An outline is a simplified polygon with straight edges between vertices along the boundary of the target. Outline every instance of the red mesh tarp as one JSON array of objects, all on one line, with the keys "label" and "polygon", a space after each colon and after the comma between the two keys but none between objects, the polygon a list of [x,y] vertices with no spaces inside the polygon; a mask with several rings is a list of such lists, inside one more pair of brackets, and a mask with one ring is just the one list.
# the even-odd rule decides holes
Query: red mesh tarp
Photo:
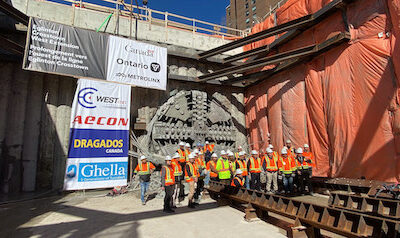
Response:
[{"label": "red mesh tarp", "polygon": [[[271,142],[277,150],[281,149],[285,140],[290,138],[297,148],[307,142],[316,156],[316,168],[313,175],[321,176],[359,178],[364,175],[367,179],[390,181],[400,181],[400,110],[399,101],[400,49],[400,1],[388,0],[359,0],[347,6],[347,15],[350,26],[351,40],[318,56],[307,62],[273,76],[246,90],[246,120],[251,142],[256,149],[265,148],[266,134],[271,133]],[[278,49],[282,52],[322,42],[340,32],[345,31],[342,15],[340,10]],[[331,1],[325,0],[290,0],[275,12],[278,25],[317,11]],[[266,29],[274,25],[274,17],[270,17],[253,29],[253,33]],[[276,38],[271,38],[246,46],[246,51],[272,42]]]}]

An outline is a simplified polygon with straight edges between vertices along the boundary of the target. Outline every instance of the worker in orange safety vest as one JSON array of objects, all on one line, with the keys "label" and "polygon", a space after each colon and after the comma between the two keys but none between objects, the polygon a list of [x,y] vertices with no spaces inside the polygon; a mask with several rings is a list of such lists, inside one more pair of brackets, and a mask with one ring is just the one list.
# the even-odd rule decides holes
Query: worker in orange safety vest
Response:
[{"label": "worker in orange safety vest", "polygon": [[193,199],[195,192],[196,187],[199,175],[197,167],[195,163],[195,158],[194,154],[190,154],[189,156],[189,160],[186,164],[185,169],[185,180],[189,185],[188,203],[188,207],[191,208],[195,208],[195,204],[193,203]]},{"label": "worker in orange safety vest", "polygon": [[262,165],[260,157],[259,158],[258,153],[256,150],[252,150],[251,155],[251,156],[248,161],[247,166],[249,172],[251,177],[250,180],[250,188],[254,190],[260,190],[261,188],[260,174],[261,174]]},{"label": "worker in orange safety vest", "polygon": [[146,203],[145,195],[147,191],[150,184],[150,179],[151,173],[155,170],[155,166],[150,162],[147,161],[147,157],[143,154],[140,158],[140,161],[136,167],[134,171],[134,176],[139,175],[139,178],[141,190],[141,197],[142,205],[145,205]]},{"label": "worker in orange safety vest", "polygon": [[166,165],[163,166],[161,170],[161,184],[162,188],[165,192],[164,203],[164,207],[163,211],[167,213],[172,213],[176,212],[172,209],[172,199],[174,191],[175,179],[174,173],[174,169],[172,165],[172,160],[170,156],[166,156],[165,161]]},{"label": "worker in orange safety vest", "polygon": [[281,157],[278,161],[278,163],[279,173],[282,174],[283,178],[283,182],[284,190],[286,194],[290,194],[293,193],[293,180],[295,176],[296,169],[296,163],[294,159],[290,156],[287,148],[283,148],[281,152]]},{"label": "worker in orange safety vest", "polygon": [[[266,150],[266,154],[263,158],[263,168],[267,175],[266,190],[266,192],[272,192],[274,193],[278,191],[278,164],[279,156],[276,154],[274,154],[272,149],[271,148],[267,148]],[[271,184],[272,186],[272,191],[271,188]]]},{"label": "worker in orange safety vest", "polygon": [[231,185],[231,186],[240,188],[244,186],[244,182],[245,182],[242,173],[243,175],[243,171],[241,169],[237,169],[236,172],[236,174],[232,180]]},{"label": "worker in orange safety vest", "polygon": [[248,175],[247,162],[245,157],[245,153],[244,151],[240,151],[239,153],[239,157],[236,161],[236,168],[241,170],[245,185],[244,183],[244,186],[248,189],[250,189],[249,177]]},{"label": "worker in orange safety vest", "polygon": [[181,187],[183,186],[182,181],[184,176],[183,175],[183,171],[180,161],[179,163],[180,155],[177,153],[175,153],[172,158],[172,163],[171,161],[172,166],[174,169],[174,174],[175,180],[174,191],[172,199],[172,208],[176,208],[177,203],[178,205],[180,204],[179,197]]}]

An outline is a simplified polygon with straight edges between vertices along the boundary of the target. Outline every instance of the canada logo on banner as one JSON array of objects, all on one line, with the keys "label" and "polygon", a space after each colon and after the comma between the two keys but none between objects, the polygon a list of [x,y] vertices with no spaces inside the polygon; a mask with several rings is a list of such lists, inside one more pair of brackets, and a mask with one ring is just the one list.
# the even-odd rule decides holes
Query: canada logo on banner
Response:
[{"label": "canada logo on banner", "polygon": [[78,84],[73,103],[72,108],[70,128],[70,139],[64,184],[64,190],[71,190],[102,188],[127,185],[127,168],[128,162],[130,102],[131,88],[129,85],[125,85],[107,82],[102,82],[84,79],[79,79]]}]

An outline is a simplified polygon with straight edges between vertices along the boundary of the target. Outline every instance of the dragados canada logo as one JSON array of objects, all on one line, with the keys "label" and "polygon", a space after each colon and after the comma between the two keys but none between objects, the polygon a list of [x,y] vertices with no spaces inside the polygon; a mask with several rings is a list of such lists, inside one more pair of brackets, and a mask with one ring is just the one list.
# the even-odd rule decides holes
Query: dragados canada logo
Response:
[{"label": "dragados canada logo", "polygon": [[94,93],[98,91],[97,89],[91,87],[87,87],[80,90],[78,94],[78,103],[82,106],[89,109],[96,108],[96,107],[93,102],[93,98],[92,97]]}]

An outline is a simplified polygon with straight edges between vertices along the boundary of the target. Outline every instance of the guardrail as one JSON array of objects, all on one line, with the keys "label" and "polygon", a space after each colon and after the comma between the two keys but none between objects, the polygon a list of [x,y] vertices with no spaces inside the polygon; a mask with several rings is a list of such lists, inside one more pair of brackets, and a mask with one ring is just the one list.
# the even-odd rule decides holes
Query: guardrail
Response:
[{"label": "guardrail", "polygon": [[75,8],[83,8],[100,12],[111,13],[119,18],[120,17],[128,18],[132,21],[139,19],[139,21],[146,22],[151,25],[155,25],[175,28],[188,31],[192,31],[193,33],[206,34],[227,39],[247,36],[248,32],[224,26],[203,21],[192,18],[182,16],[172,13],[159,11],[145,7],[137,6],[134,4],[135,0],[128,0],[129,3],[122,0],[104,0],[95,2],[91,0],[37,0],[35,1],[47,1],[55,4],[70,5]]}]

